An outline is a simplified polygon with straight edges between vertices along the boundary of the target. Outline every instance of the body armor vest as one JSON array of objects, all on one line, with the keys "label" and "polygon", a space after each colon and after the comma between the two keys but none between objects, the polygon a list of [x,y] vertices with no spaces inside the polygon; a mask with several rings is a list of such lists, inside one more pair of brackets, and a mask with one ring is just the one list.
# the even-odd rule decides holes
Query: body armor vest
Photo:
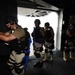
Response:
[{"label": "body armor vest", "polygon": [[13,39],[15,40],[10,41],[9,46],[11,49],[11,51],[14,50],[18,53],[19,53],[23,52],[25,48],[25,43],[27,42],[23,41],[19,41],[18,39]]}]

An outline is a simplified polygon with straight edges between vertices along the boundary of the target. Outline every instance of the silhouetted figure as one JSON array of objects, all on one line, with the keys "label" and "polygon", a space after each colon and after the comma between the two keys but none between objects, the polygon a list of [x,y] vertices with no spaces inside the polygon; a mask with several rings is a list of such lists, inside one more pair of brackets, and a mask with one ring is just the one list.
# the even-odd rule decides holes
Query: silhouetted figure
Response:
[{"label": "silhouetted figure", "polygon": [[41,53],[43,51],[44,37],[44,28],[40,27],[40,23],[41,23],[39,19],[35,19],[34,24],[35,22],[35,26],[34,29],[32,33],[33,41],[34,55],[36,56],[37,60],[36,64],[34,64],[34,67],[39,67],[40,69],[43,65],[42,57],[40,56],[42,56]]},{"label": "silhouetted figure", "polygon": [[44,42],[45,52],[43,61],[50,60],[48,61],[52,61],[53,53],[53,51],[52,51],[54,48],[54,31],[52,27],[51,27],[49,22],[46,22],[44,26],[45,30],[44,28],[45,38],[45,44]]},{"label": "silhouetted figure", "polygon": [[66,33],[66,37],[64,49],[63,54],[63,60],[66,61],[67,61],[68,57],[67,53],[68,54],[69,51],[69,58],[74,59],[74,54],[73,56],[75,49],[75,24],[70,24],[70,25],[67,30]]}]

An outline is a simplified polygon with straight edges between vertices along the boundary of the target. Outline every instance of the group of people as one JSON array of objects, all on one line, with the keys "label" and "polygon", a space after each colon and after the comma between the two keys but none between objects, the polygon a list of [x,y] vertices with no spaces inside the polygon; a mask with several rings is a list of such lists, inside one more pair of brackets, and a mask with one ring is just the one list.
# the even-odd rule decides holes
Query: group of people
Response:
[{"label": "group of people", "polygon": [[[52,61],[53,51],[52,51],[54,48],[54,31],[52,27],[51,27],[49,22],[47,22],[43,25],[45,26],[43,27],[40,26],[41,22],[39,19],[36,19],[34,22],[35,26],[33,32],[32,31],[33,43],[34,55],[36,56],[37,60],[37,61],[34,65],[34,67],[42,67],[43,65],[43,61],[48,61],[46,60]],[[44,56],[42,60],[42,51],[45,50],[44,53],[45,51]],[[44,46],[44,50],[43,48]]]},{"label": "group of people", "polygon": [[[34,55],[36,56],[37,60],[36,64],[34,64],[34,67],[39,67],[39,68],[43,67],[43,61],[52,60],[53,51],[52,50],[54,47],[54,32],[52,27],[51,27],[49,22],[46,22],[44,26],[45,27],[40,27],[41,21],[39,19],[35,19],[34,23],[35,25],[34,29],[30,37],[30,33],[26,30],[29,30],[26,28],[22,28],[19,24],[18,26],[17,19],[13,17],[9,17],[11,18],[8,18],[5,24],[9,31],[7,32],[0,32],[0,40],[5,41],[3,42],[8,43],[5,45],[8,45],[9,49],[10,47],[11,52],[8,59],[7,64],[8,70],[14,75],[23,75],[25,72],[25,70],[27,66],[29,56],[30,52],[30,45],[32,41],[31,38],[32,35],[33,39],[33,43]],[[42,60],[42,56],[41,54],[43,50],[45,50],[44,56]],[[43,45],[44,47],[45,49],[43,49]]]},{"label": "group of people", "polygon": [[[17,19],[13,17],[9,17],[11,18],[7,19],[6,23],[5,23],[7,28],[8,28],[9,31],[5,32],[0,32],[0,40],[4,41],[7,46],[8,44],[9,49],[10,47],[11,52],[8,59],[7,64],[8,70],[14,75],[23,75],[25,72],[26,67],[27,67],[29,55],[30,53],[30,45],[33,40],[33,46],[34,54],[37,60],[35,64],[34,65],[35,68],[42,68],[43,66],[43,62],[46,61],[52,61],[53,57],[54,41],[54,31],[52,27],[51,27],[49,22],[47,22],[43,25],[45,26],[43,27],[40,26],[41,22],[39,19],[35,19],[34,23],[35,25],[35,26],[32,33],[31,32],[31,36],[29,32],[28,33],[28,28],[22,28],[19,24],[18,26]],[[63,52],[63,60],[66,61],[67,61],[68,57],[67,59],[67,54],[69,51],[70,58],[74,59],[73,54],[75,47],[75,24],[70,24],[70,25],[66,31],[66,37],[65,35],[66,41],[65,39],[65,44]],[[44,55],[42,58],[42,53],[44,50]],[[31,38],[31,37],[33,37],[32,41]]]}]

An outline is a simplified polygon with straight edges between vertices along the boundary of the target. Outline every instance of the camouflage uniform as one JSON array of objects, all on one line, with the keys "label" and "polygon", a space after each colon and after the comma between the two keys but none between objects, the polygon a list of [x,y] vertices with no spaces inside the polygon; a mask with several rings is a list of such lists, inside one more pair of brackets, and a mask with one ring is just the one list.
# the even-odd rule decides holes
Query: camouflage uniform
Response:
[{"label": "camouflage uniform", "polygon": [[69,51],[70,55],[70,58],[74,58],[73,55],[75,48],[75,27],[71,24],[67,30],[66,33],[66,37],[64,49],[63,54],[63,60],[66,61],[67,61],[67,56],[68,58],[67,54]]},{"label": "camouflage uniform", "polygon": [[35,21],[35,26],[36,26],[33,31],[32,34],[33,39],[33,43],[34,55],[36,56],[37,60],[36,64],[34,64],[34,67],[39,67],[40,69],[43,65],[42,58],[42,54],[41,54],[43,50],[44,38],[44,28],[40,27],[39,28],[40,21],[41,20],[37,19]]},{"label": "camouflage uniform", "polygon": [[45,24],[45,31],[44,29],[45,35],[45,44],[44,42],[45,52],[44,61],[48,60],[52,60],[53,51],[52,51],[54,48],[54,32],[52,27],[48,25],[50,24],[47,22]]},{"label": "camouflage uniform", "polygon": [[7,64],[13,75],[23,75],[24,73],[24,63],[23,65],[22,60],[25,55],[24,51],[20,49],[21,47],[21,45],[17,45],[20,43],[20,38],[24,36],[25,36],[25,34],[24,30],[20,27],[19,26],[16,30],[11,33],[11,34],[15,36],[17,38],[14,40],[10,41],[9,46],[11,48],[12,52],[11,53],[8,61]]}]

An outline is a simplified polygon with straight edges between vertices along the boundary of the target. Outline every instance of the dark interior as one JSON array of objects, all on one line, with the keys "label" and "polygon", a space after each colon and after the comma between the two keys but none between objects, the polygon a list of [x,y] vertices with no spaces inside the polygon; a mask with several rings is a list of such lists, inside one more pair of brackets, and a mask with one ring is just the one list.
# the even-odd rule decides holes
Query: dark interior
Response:
[{"label": "dark interior", "polygon": [[[62,44],[60,52],[55,52],[54,55],[54,60],[55,61],[51,62],[44,63],[44,67],[41,69],[34,69],[33,66],[34,61],[36,61],[34,56],[32,57],[30,57],[29,64],[27,70],[26,75],[32,75],[30,74],[35,75],[43,75],[41,74],[46,75],[74,75],[75,73],[75,61],[71,60],[68,62],[69,63],[63,61],[62,58],[62,52],[64,44],[65,38],[64,39],[65,33],[64,34],[63,31],[61,36],[62,36],[61,40],[62,38],[61,46]],[[33,8],[35,9],[38,7],[36,6],[44,7],[43,5],[39,4],[38,5],[36,0],[0,0],[0,32],[4,32],[8,30],[7,29],[5,25],[5,20],[7,17],[8,16],[15,16],[17,19],[17,7]],[[70,16],[75,16],[75,8],[74,10],[75,6],[75,0],[41,0],[39,1],[43,1],[56,7],[60,9],[58,11],[57,9],[58,14],[61,9],[63,10],[63,21],[65,21],[65,23],[62,28],[62,30],[66,30],[68,26],[69,21],[70,17],[69,19]],[[11,75],[11,73],[9,73],[9,72],[6,68],[6,63],[9,53],[10,55],[10,50],[5,44],[4,46],[4,42],[0,41],[0,75]],[[56,11],[55,9],[50,9],[48,10],[55,11]],[[47,10],[46,8],[43,9]]]}]

